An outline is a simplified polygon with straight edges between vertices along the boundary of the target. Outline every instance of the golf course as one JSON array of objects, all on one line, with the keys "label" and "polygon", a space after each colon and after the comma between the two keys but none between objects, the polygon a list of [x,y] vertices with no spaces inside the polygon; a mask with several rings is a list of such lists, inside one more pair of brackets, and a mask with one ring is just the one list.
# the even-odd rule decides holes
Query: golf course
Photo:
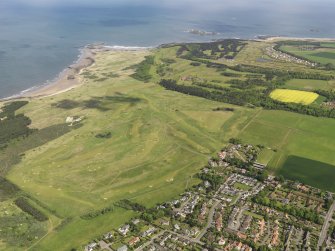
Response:
[{"label": "golf course", "polygon": [[[290,88],[301,84],[291,79],[300,79],[298,73],[287,80],[282,72],[274,72],[273,83],[284,83],[286,89],[271,85],[271,92],[267,88],[269,71],[276,65],[278,69],[289,68],[298,72],[307,72],[307,66],[273,60],[264,63],[258,61],[269,42],[243,41],[239,43],[232,41],[227,48],[224,43],[213,52],[203,45],[176,45],[149,50],[123,51],[109,50],[97,54],[93,65],[80,71],[80,86],[59,94],[42,97],[23,98],[27,103],[15,111],[15,115],[22,114],[31,120],[30,128],[36,130],[22,139],[9,142],[7,151],[20,157],[19,161],[9,162],[0,154],[2,163],[9,163],[1,173],[9,182],[17,187],[18,191],[3,199],[0,205],[1,210],[19,211],[11,203],[19,197],[24,197],[36,208],[47,216],[48,220],[41,223],[31,219],[39,228],[32,240],[26,242],[18,237],[10,242],[6,240],[13,230],[9,227],[6,234],[0,232],[0,249],[48,251],[53,250],[69,250],[82,247],[87,242],[136,216],[136,212],[114,206],[119,200],[127,199],[149,208],[161,202],[171,200],[190,187],[199,182],[195,174],[232,138],[238,138],[244,143],[264,146],[258,161],[266,165],[270,174],[279,175],[323,189],[335,192],[335,129],[335,119],[329,115],[320,117],[309,115],[300,106],[286,108],[286,102],[312,106],[319,112],[319,105],[313,103],[320,96],[313,91],[320,90],[333,91],[333,82],[330,87],[317,88],[327,85],[335,72],[312,68],[311,79],[305,78],[308,88]],[[220,64],[225,64],[224,70],[220,69]],[[256,67],[259,72],[251,68],[251,64]],[[163,78],[170,80],[162,83]],[[99,214],[104,209],[108,212]]]}]

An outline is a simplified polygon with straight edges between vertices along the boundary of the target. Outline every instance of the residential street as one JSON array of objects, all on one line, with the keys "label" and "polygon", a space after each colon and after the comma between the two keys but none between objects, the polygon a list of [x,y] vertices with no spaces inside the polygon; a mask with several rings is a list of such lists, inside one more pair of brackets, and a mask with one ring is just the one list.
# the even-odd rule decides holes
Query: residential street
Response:
[{"label": "residential street", "polygon": [[321,230],[319,239],[318,244],[318,249],[319,251],[321,247],[323,242],[324,242],[327,234],[327,232],[329,228],[329,223],[332,218],[335,208],[335,201],[334,201],[329,210],[325,218],[324,225],[323,223],[322,232]]}]

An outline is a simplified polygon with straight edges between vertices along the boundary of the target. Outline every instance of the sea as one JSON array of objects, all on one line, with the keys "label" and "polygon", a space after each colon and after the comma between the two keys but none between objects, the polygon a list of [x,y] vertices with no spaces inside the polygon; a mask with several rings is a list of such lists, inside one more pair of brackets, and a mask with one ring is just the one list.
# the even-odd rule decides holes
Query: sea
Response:
[{"label": "sea", "polygon": [[[0,0],[0,98],[12,96],[33,87],[42,85],[57,77],[60,72],[77,59],[80,48],[88,44],[102,42],[112,46],[130,46],[151,47],[165,43],[180,42],[209,41],[225,38],[237,38],[252,39],[260,35],[298,37],[335,38],[335,0],[189,0],[86,0]],[[195,34],[192,30],[210,32],[206,35]]]}]

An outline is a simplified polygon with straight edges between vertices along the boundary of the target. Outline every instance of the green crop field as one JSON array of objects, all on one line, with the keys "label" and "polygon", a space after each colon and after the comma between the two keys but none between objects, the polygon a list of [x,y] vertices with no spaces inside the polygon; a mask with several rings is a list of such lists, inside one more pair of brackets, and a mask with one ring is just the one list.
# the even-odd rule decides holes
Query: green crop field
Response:
[{"label": "green crop field", "polygon": [[[261,153],[259,162],[269,162],[268,166],[274,173],[281,174],[288,178],[292,178],[320,188],[335,191],[333,184],[328,180],[335,179],[335,157],[333,153],[335,145],[335,132],[333,129],[335,125],[335,119],[318,118],[281,111],[261,111],[253,117],[238,136],[245,141],[255,144],[262,144],[271,149],[272,149],[272,155],[268,148],[264,154]],[[293,161],[296,164],[299,157],[304,160],[300,165],[292,165]],[[296,156],[294,160],[289,156]],[[318,171],[318,178],[314,177]]]},{"label": "green crop field", "polygon": [[307,105],[312,103],[317,99],[319,95],[315,93],[311,92],[295,90],[281,89],[276,89],[269,94],[272,99],[288,103],[298,103],[305,104]]},{"label": "green crop field", "polygon": [[326,190],[329,189],[333,191],[335,190],[334,175],[335,166],[327,163],[322,163],[322,162],[304,158],[295,156],[288,156],[288,157],[283,166],[278,173],[292,180],[301,180],[306,183],[313,186],[321,188]]},{"label": "green crop field", "polygon": [[335,81],[333,80],[328,81],[324,80],[320,80],[302,79],[291,79],[285,83],[285,87],[289,89],[295,89],[300,90],[311,91],[320,89],[325,90],[331,90],[335,89]]},{"label": "green crop field", "polygon": [[299,49],[298,47],[294,46],[282,46],[281,49],[288,52],[292,53],[305,58],[309,60],[324,64],[330,63],[335,64],[335,48],[332,48],[334,44],[331,44],[330,48],[323,48],[312,50],[307,50]]}]

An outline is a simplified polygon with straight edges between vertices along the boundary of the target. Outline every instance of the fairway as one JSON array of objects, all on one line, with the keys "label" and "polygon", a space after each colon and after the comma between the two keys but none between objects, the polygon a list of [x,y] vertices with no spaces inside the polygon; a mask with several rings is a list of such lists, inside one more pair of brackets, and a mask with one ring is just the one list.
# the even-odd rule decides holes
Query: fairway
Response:
[{"label": "fairway", "polygon": [[306,105],[308,105],[314,102],[319,96],[318,94],[311,92],[295,90],[281,89],[276,89],[269,94],[272,99],[287,103],[300,103]]},{"label": "fairway", "polygon": [[[58,95],[31,99],[28,104],[19,109],[17,113],[24,113],[32,122],[30,127],[41,129],[36,140],[31,135],[7,148],[19,154],[22,147],[24,153],[14,165],[8,167],[7,179],[16,185],[51,219],[40,228],[37,236],[41,236],[30,249],[38,251],[81,249],[88,242],[137,215],[132,211],[124,210],[115,206],[118,201],[127,199],[149,208],[166,201],[174,199],[187,189],[199,183],[197,174],[219,150],[227,144],[230,138],[242,139],[242,143],[265,146],[256,161],[267,165],[269,173],[277,174],[335,192],[335,188],[328,180],[335,180],[335,157],[333,153],[335,145],[335,119],[319,118],[278,110],[265,110],[260,107],[242,106],[216,101],[168,90],[159,85],[160,76],[179,80],[184,86],[211,84],[203,88],[214,91],[235,89],[240,86],[244,74],[231,70],[222,72],[203,64],[196,66],[188,60],[176,57],[176,47],[166,49],[130,51],[110,51],[97,54],[94,64],[80,74],[82,86]],[[305,104],[311,104],[319,97],[316,93],[298,90],[276,89],[269,95],[275,100]],[[155,67],[148,66],[153,78],[145,83],[132,77],[137,64],[147,56],[155,54]],[[335,83],[328,81],[305,80],[297,79],[287,83],[307,89],[312,85],[327,88]],[[71,131],[65,122],[69,117],[78,117],[83,120]],[[87,219],[82,215],[104,211],[113,207],[107,213]],[[236,182],[236,189],[249,190],[248,186]],[[63,123],[65,134],[52,129]],[[256,86],[248,90],[256,93],[264,87]],[[304,166],[296,164],[300,157]],[[315,172],[319,172],[318,180],[314,180]],[[323,175],[328,182],[321,184]],[[248,52],[248,46],[241,54]],[[51,129],[55,135],[49,135]],[[291,156],[295,156],[293,163]]]}]

